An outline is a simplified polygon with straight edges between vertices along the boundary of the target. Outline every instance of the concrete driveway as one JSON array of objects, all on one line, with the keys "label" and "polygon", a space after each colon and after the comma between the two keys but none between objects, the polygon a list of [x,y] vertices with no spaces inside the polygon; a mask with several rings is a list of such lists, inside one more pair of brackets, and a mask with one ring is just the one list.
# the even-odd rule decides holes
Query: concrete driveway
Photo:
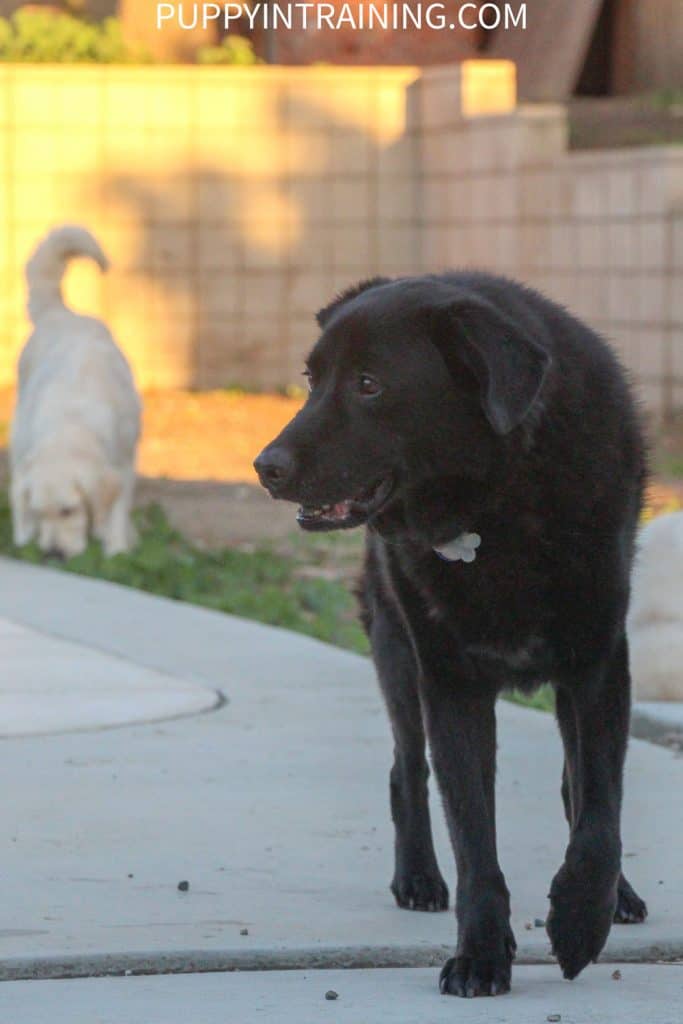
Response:
[{"label": "concrete driveway", "polygon": [[[614,927],[600,967],[591,967],[573,984],[562,982],[542,927],[549,881],[562,859],[567,837],[559,793],[562,750],[552,717],[501,702],[498,792],[501,861],[510,887],[519,963],[510,997],[471,1005],[438,996],[436,967],[452,950],[456,929],[451,915],[398,911],[389,892],[393,844],[388,807],[389,732],[370,664],[364,659],[296,635],[99,582],[3,560],[0,566],[0,639],[4,654],[0,701],[0,758],[4,789],[3,912],[0,930],[0,979],[24,979],[0,988],[0,1000],[12,1021],[131,1022],[307,1020],[436,1022],[456,1013],[461,1020],[530,1021],[560,1012],[563,1021],[640,1020],[661,1024],[680,1020],[683,969],[656,962],[683,958],[683,760],[672,751],[633,739],[629,752],[624,815],[624,869],[651,909],[646,925]],[[438,802],[433,800],[436,839],[442,870],[453,892],[454,869]],[[328,988],[340,992],[337,1001],[323,998]]]}]

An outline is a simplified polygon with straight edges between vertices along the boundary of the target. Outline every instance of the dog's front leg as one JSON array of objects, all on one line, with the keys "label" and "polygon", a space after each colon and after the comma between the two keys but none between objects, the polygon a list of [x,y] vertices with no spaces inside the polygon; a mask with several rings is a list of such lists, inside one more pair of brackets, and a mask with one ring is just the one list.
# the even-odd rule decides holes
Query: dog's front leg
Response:
[{"label": "dog's front leg", "polygon": [[421,694],[432,758],[443,801],[457,867],[456,916],[458,927],[457,953],[444,965],[440,980],[441,992],[462,996],[495,995],[509,990],[515,942],[511,929],[509,895],[497,858],[494,791],[495,773],[495,726],[494,695],[460,691],[461,683],[444,663],[431,661],[424,666]]},{"label": "dog's front leg", "polygon": [[122,473],[122,480],[119,491],[98,531],[105,553],[109,557],[130,550],[136,543],[136,534],[131,519],[131,511],[135,482],[135,478],[133,472]]},{"label": "dog's front leg", "polygon": [[[574,810],[580,804],[580,796],[576,774],[578,762],[578,738],[574,705],[570,695],[565,689],[556,689],[556,711],[564,745],[568,753],[565,757],[563,769],[561,791],[565,814],[571,833],[576,821]],[[617,890],[617,905],[614,918],[615,923],[632,924],[643,922],[647,916],[647,905],[636,892],[622,873],[619,878]]]},{"label": "dog's front leg", "polygon": [[605,944],[616,911],[621,858],[620,823],[623,766],[628,733],[630,692],[627,641],[623,635],[611,657],[581,678],[565,684],[558,696],[558,710],[565,747],[568,780],[571,792],[571,835],[564,862],[552,882],[547,930],[565,977],[574,978],[590,961],[595,960]]},{"label": "dog's front leg", "polygon": [[395,743],[393,765],[390,777],[391,810],[395,829],[395,869],[391,889],[399,906],[415,910],[446,910],[448,906],[448,889],[440,873],[434,850],[431,827],[427,783],[429,772],[425,751],[426,743],[418,690],[418,668],[410,638],[396,611],[386,599],[375,601],[369,633],[379,680],[389,714]]},{"label": "dog's front leg", "polygon": [[456,912],[458,939],[455,956],[447,961],[440,975],[441,992],[462,996],[495,995],[509,991],[515,942],[510,925],[509,893],[497,858],[495,817],[496,693],[489,682],[478,679],[453,634],[425,613],[423,603],[405,580],[395,583],[420,665],[419,693],[435,773],[440,788],[457,867]]},{"label": "dog's front leg", "polygon": [[36,522],[34,516],[30,513],[27,500],[24,491],[18,486],[13,484],[11,491],[11,499],[13,534],[13,542],[15,546],[20,547],[29,543],[36,536]]}]

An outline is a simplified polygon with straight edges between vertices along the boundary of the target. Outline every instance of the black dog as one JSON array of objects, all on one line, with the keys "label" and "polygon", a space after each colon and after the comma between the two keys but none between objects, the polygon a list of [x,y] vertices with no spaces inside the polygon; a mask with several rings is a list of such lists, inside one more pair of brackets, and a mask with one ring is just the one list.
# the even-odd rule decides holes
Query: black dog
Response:
[{"label": "black dog", "polygon": [[509,990],[515,942],[510,925],[509,893],[497,858],[494,798],[497,693],[506,686],[530,689],[552,680],[565,755],[562,794],[571,835],[564,862],[552,881],[547,930],[565,977],[573,978],[602,950],[613,921],[641,921],[647,909],[620,873],[622,776],[629,721],[630,683],[625,623],[634,540],[646,476],[644,443],[635,404],[615,356],[596,334],[541,295],[507,280],[479,273],[455,273],[395,280],[374,279],[351,289],[317,315],[323,333],[307,361],[311,392],[305,407],[254,462],[262,482],[275,497],[301,502],[297,520],[306,530],[330,530],[367,524],[367,552],[362,594],[364,616],[395,739],[395,761],[391,774],[391,808],[396,831],[396,864],[392,890],[399,906],[423,910],[446,909],[449,895],[435,859],[427,798],[426,731],[457,863],[458,950],[441,971],[441,991],[460,995],[494,995]]}]

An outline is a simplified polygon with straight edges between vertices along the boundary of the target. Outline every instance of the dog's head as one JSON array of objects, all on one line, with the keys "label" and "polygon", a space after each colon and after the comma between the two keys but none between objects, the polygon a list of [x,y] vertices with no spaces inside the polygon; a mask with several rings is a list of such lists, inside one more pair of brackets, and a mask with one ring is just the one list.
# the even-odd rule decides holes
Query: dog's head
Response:
[{"label": "dog's head", "polygon": [[547,351],[534,339],[532,330],[522,328],[457,277],[422,277],[395,280],[375,279],[347,291],[317,315],[322,334],[306,362],[310,392],[306,405],[254,462],[261,481],[273,496],[300,503],[298,523],[307,530],[335,530],[370,522],[380,527],[394,519],[419,518],[420,503],[428,501],[430,489],[447,480],[481,487],[493,472],[509,437],[524,422],[537,399],[550,361]]},{"label": "dog's head", "polygon": [[20,542],[36,541],[41,551],[52,556],[70,558],[82,553],[87,546],[90,533],[96,533],[106,518],[121,489],[120,475],[86,452],[62,453],[57,458],[54,452],[45,451],[36,453],[27,465],[21,467],[13,487],[19,504],[22,527]]}]

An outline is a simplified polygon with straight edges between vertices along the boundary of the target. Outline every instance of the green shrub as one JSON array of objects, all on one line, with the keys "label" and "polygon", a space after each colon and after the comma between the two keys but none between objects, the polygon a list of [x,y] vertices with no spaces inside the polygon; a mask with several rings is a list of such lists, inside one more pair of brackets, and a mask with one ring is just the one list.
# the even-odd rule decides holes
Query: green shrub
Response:
[{"label": "green shrub", "polygon": [[93,23],[65,14],[52,14],[48,12],[19,10],[9,20],[0,18],[0,62],[54,63],[92,63],[115,64],[150,63],[151,55],[142,47],[129,44],[124,38],[121,24],[116,18],[108,18],[98,23]]},{"label": "green shrub", "polygon": [[227,35],[223,40],[220,46],[199,48],[197,55],[197,59],[200,64],[213,65],[251,66],[262,62],[255,54],[250,39],[237,35]]}]

